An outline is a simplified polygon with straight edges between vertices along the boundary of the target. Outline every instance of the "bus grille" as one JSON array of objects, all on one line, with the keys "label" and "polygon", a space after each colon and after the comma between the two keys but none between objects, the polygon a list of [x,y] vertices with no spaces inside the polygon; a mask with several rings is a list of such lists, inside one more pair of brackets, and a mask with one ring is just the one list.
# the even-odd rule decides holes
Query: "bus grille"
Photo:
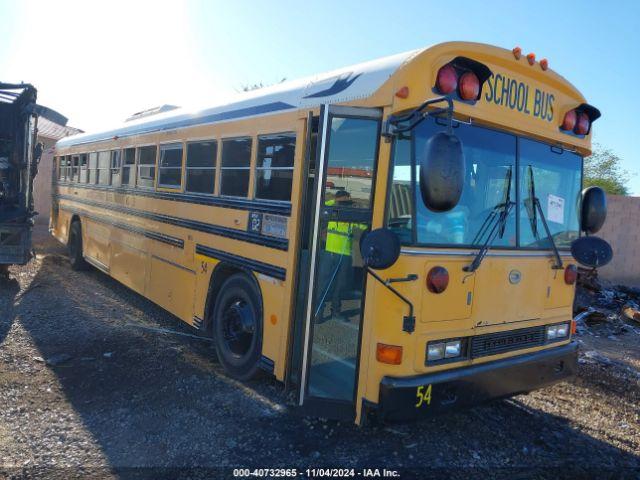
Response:
[{"label": "bus grille", "polygon": [[476,336],[471,338],[470,353],[471,358],[476,358],[491,355],[499,354],[521,349],[534,347],[543,345],[545,340],[545,326],[537,326],[528,328],[488,334]]}]

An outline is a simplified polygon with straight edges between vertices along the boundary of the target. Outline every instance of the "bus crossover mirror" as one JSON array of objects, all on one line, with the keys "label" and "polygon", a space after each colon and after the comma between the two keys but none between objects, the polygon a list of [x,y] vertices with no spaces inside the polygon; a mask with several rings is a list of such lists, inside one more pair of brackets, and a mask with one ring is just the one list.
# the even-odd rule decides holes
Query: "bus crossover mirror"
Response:
[{"label": "bus crossover mirror", "polygon": [[420,190],[423,202],[428,209],[435,212],[445,212],[454,208],[459,202],[462,192],[465,176],[465,164],[462,144],[459,138],[452,133],[450,128],[448,132],[439,132],[428,140],[418,161],[420,166],[419,179]]},{"label": "bus crossover mirror", "polygon": [[375,269],[386,269],[393,265],[399,257],[400,253],[400,243],[397,235],[390,230],[385,228],[380,228],[367,233],[362,238],[360,244],[360,251],[364,264],[368,267]]},{"label": "bus crossover mirror", "polygon": [[602,188],[596,186],[592,186],[583,190],[581,196],[581,213],[580,226],[582,230],[588,234],[592,234],[598,232],[605,222],[607,210],[606,195]]},{"label": "bus crossover mirror", "polygon": [[612,248],[610,244],[601,238],[593,236],[585,236],[574,240],[571,245],[571,252],[574,259],[579,263],[584,266],[592,268],[602,267],[610,262],[613,256]]}]

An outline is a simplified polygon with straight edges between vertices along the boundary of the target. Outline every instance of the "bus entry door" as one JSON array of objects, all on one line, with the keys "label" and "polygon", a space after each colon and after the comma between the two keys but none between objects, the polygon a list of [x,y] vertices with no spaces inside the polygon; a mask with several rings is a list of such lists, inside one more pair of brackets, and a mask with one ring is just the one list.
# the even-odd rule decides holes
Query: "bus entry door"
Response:
[{"label": "bus entry door", "polygon": [[311,231],[309,282],[305,302],[302,378],[300,385],[300,403],[319,415],[336,418],[354,418],[362,315],[366,277],[359,253],[359,239],[371,227],[373,195],[380,128],[381,111],[376,109],[330,106],[323,106],[319,122],[316,185],[309,201],[314,202]]}]

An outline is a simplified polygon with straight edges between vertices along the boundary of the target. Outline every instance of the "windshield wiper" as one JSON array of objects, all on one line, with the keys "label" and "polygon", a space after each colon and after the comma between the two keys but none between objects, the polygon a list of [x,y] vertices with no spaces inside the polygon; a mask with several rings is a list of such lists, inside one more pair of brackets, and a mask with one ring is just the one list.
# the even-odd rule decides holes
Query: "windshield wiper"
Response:
[{"label": "windshield wiper", "polygon": [[532,165],[529,165],[527,170],[529,198],[526,200],[525,205],[529,218],[532,232],[536,239],[539,239],[537,224],[537,212],[539,214],[548,239],[551,244],[555,258],[555,264],[551,267],[554,269],[563,269],[563,263],[553,237],[548,226],[541,204],[535,193],[535,183]]},{"label": "windshield wiper", "polygon": [[478,243],[484,238],[486,238],[482,246],[471,263],[463,268],[464,271],[471,272],[475,272],[480,266],[488,251],[497,237],[503,238],[509,215],[515,203],[511,199],[512,168],[510,165],[504,178],[505,182],[503,198],[503,202],[495,205],[482,224],[472,243],[474,244]]}]

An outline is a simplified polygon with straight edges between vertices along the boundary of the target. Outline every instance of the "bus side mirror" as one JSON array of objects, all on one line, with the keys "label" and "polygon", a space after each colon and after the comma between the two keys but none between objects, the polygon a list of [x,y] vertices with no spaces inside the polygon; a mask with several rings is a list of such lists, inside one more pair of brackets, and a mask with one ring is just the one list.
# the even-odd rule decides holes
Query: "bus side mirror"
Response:
[{"label": "bus side mirror", "polygon": [[422,199],[428,209],[435,212],[445,212],[454,208],[460,199],[465,180],[465,164],[462,144],[459,138],[452,133],[439,132],[428,140],[419,160],[420,169],[419,182]]},{"label": "bus side mirror", "polygon": [[360,252],[365,266],[374,269],[385,269],[390,267],[396,262],[400,255],[400,241],[396,234],[386,228],[380,228],[367,233],[361,238],[360,245]]},{"label": "bus side mirror", "polygon": [[580,226],[582,230],[588,234],[593,234],[599,231],[605,222],[607,210],[606,195],[603,189],[596,186],[592,186],[583,190],[581,196],[581,213]]},{"label": "bus side mirror", "polygon": [[613,257],[613,253],[611,245],[603,239],[593,236],[584,236],[573,241],[571,245],[571,252],[574,259],[584,266],[592,268],[602,267],[610,262]]}]

